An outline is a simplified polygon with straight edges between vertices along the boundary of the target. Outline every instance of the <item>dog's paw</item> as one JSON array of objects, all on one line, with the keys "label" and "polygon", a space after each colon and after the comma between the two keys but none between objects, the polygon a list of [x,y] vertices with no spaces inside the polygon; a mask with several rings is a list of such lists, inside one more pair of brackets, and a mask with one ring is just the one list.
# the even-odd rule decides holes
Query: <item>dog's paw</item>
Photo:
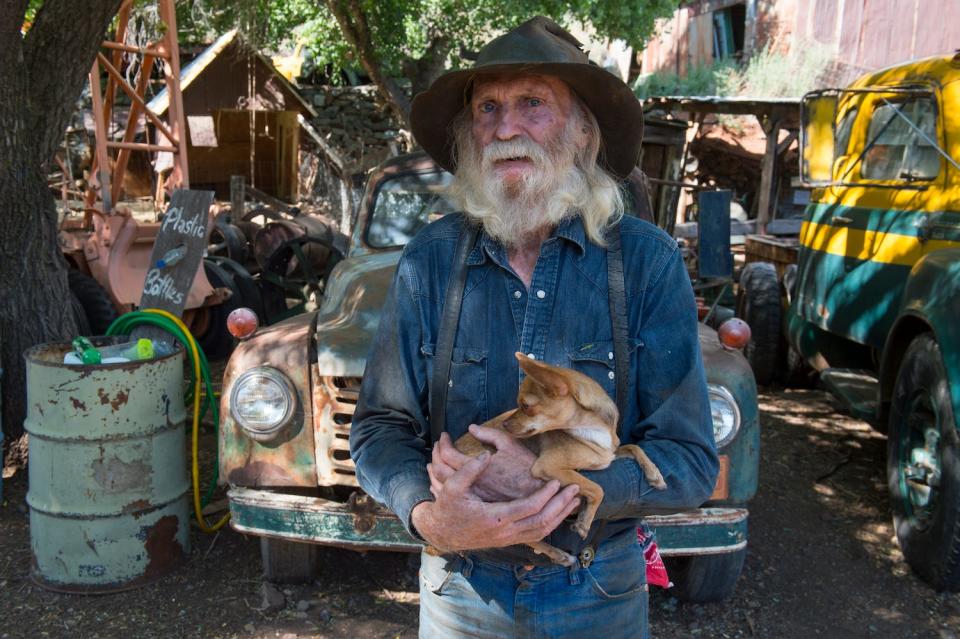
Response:
[{"label": "dog's paw", "polygon": [[562,554],[565,556],[555,563],[569,567],[573,566],[578,562],[577,558],[572,555],[565,553]]},{"label": "dog's paw", "polygon": [[578,521],[571,526],[571,530],[579,535],[582,539],[586,539],[590,528],[583,523]]},{"label": "dog's paw", "polygon": [[658,470],[654,473],[650,473],[646,475],[647,481],[655,488],[659,490],[663,490],[667,488],[667,484]]}]

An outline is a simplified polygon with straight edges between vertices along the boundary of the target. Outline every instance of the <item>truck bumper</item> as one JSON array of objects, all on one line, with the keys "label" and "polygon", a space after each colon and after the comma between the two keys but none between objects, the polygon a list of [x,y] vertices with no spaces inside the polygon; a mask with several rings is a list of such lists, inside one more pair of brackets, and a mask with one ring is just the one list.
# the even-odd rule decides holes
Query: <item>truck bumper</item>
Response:
[{"label": "truck bumper", "polygon": [[[231,515],[231,525],[235,530],[248,534],[362,550],[419,551],[423,545],[408,534],[397,517],[362,493],[356,492],[347,503],[320,498],[294,495],[264,490],[235,487],[228,491]],[[746,546],[748,511],[744,508],[714,508],[695,509],[676,514],[649,516],[644,521],[654,529],[661,554],[665,556],[682,556],[719,554],[737,551]]]}]

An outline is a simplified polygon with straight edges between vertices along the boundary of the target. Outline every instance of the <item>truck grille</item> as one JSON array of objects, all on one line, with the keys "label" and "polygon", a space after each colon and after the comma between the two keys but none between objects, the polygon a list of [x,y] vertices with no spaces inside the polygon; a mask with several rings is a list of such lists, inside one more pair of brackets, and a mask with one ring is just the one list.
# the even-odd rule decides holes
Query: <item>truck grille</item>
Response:
[{"label": "truck grille", "polygon": [[318,482],[320,486],[358,486],[355,474],[355,468],[349,452],[349,432],[359,393],[361,378],[351,377],[323,377],[313,383],[317,391],[314,396],[315,434],[315,449],[317,453],[317,464]]}]

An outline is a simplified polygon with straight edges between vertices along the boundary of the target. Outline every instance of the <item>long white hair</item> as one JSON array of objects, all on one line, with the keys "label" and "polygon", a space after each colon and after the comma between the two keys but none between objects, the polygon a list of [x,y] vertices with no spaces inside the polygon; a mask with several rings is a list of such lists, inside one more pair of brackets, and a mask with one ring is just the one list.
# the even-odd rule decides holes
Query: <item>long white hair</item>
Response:
[{"label": "long white hair", "polygon": [[[473,135],[471,110],[467,105],[452,123],[453,155],[457,168],[448,195],[468,216],[482,224],[487,233],[507,246],[517,245],[542,228],[555,226],[568,217],[580,215],[588,238],[596,244],[604,247],[604,230],[621,219],[624,209],[623,197],[616,181],[599,164],[601,136],[596,118],[576,95],[571,92],[572,108],[564,130],[554,139],[542,146],[524,136],[504,141],[495,140],[482,149]],[[523,156],[530,157],[538,170],[517,185],[505,186],[492,171],[493,164],[496,160]]]}]

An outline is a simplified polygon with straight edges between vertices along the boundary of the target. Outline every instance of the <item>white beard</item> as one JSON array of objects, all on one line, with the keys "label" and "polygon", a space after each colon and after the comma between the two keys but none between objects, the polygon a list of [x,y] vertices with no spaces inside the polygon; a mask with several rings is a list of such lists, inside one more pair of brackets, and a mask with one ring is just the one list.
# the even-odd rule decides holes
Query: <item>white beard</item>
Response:
[{"label": "white beard", "polygon": [[[576,147],[565,130],[548,149],[526,138],[517,138],[506,141],[494,141],[480,151],[471,136],[464,140],[457,171],[450,189],[451,194],[468,216],[481,223],[488,234],[508,248],[520,245],[546,228],[552,228],[565,219],[578,213],[578,203],[585,201],[590,188],[582,172],[575,164]],[[497,174],[494,163],[498,160],[513,157],[528,157],[533,161],[534,171],[516,182],[506,183]]]}]

